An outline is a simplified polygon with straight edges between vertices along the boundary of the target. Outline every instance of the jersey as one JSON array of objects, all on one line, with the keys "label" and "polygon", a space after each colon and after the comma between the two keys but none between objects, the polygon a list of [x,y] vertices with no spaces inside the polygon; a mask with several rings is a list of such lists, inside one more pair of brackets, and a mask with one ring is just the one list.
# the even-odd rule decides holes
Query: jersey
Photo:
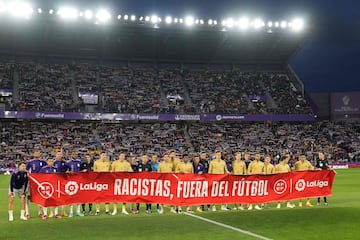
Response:
[{"label": "jersey", "polygon": [[234,160],[232,163],[232,173],[236,175],[243,175],[247,174],[247,171],[245,162],[240,160]]},{"label": "jersey", "polygon": [[317,159],[316,163],[316,167],[321,169],[323,170],[327,170],[328,168],[327,166],[329,165],[328,161],[325,159],[323,160]]},{"label": "jersey", "polygon": [[252,161],[249,165],[248,170],[248,174],[264,174],[265,169],[264,168],[264,163],[260,161],[256,160]]},{"label": "jersey", "polygon": [[46,167],[41,168],[39,172],[40,173],[57,173],[57,169],[54,167],[44,166]]},{"label": "jersey", "polygon": [[54,168],[56,168],[57,172],[62,173],[67,171],[68,169],[67,163],[66,162],[61,160],[62,161],[57,160],[55,161],[54,162]]},{"label": "jersey", "polygon": [[175,171],[178,164],[182,162],[181,161],[179,158],[176,157],[171,161],[173,165],[173,171]]},{"label": "jersey", "polygon": [[275,174],[275,168],[273,164],[269,163],[264,163],[264,174]]},{"label": "jersey", "polygon": [[173,163],[171,162],[166,162],[164,161],[160,163],[158,168],[158,172],[163,173],[169,173],[173,172]]},{"label": "jersey", "polygon": [[81,163],[80,168],[81,171],[86,170],[89,172],[92,172],[93,170],[94,162],[92,159],[88,164],[84,159]]},{"label": "jersey", "polygon": [[67,165],[67,167],[70,171],[75,172],[79,172],[81,168],[81,160],[73,159],[71,160],[66,163]]},{"label": "jersey", "polygon": [[194,169],[192,164],[188,162],[187,163],[183,162],[180,162],[177,166],[175,172],[178,173],[194,173]]},{"label": "jersey", "polygon": [[211,161],[209,167],[209,174],[226,174],[228,173],[226,163],[223,159],[218,160],[215,159]]},{"label": "jersey", "polygon": [[311,163],[307,160],[302,161],[300,160],[296,162],[294,166],[295,170],[298,171],[313,170],[314,168]]},{"label": "jersey", "polygon": [[149,163],[145,163],[144,165],[141,161],[138,165],[138,172],[151,172],[152,170],[151,164]]},{"label": "jersey", "polygon": [[10,192],[13,193],[15,189],[27,189],[28,183],[28,179],[27,172],[24,172],[18,171],[13,173],[12,173],[10,181]]},{"label": "jersey", "polygon": [[282,162],[278,164],[277,164],[275,168],[275,172],[278,173],[286,173],[291,171],[291,170],[289,165]]},{"label": "jersey", "polygon": [[94,162],[93,168],[94,172],[109,172],[110,170],[110,168],[111,164],[109,160],[105,160],[105,161],[99,159]]},{"label": "jersey", "polygon": [[204,168],[204,173],[208,173],[209,167],[209,160],[207,159],[201,159],[200,162],[203,166]]},{"label": "jersey", "polygon": [[46,166],[47,165],[46,161],[38,159],[32,159],[34,160],[29,160],[26,165],[26,170],[30,173],[38,173],[42,167]]},{"label": "jersey", "polygon": [[121,160],[118,160],[114,161],[111,165],[111,171],[118,172],[134,172],[133,168],[131,167],[130,163],[125,160],[119,161]]},{"label": "jersey", "polygon": [[196,164],[198,165],[193,164],[194,172],[196,174],[201,174],[205,173],[204,170],[205,172],[204,166],[200,163]]},{"label": "jersey", "polygon": [[151,168],[153,172],[158,172],[159,162],[154,162],[156,163],[151,162]]}]

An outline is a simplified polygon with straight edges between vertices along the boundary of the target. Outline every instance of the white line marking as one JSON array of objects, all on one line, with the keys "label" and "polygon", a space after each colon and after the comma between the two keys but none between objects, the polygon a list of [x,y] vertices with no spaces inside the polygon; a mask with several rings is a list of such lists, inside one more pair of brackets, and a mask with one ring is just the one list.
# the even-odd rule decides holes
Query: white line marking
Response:
[{"label": "white line marking", "polygon": [[200,216],[193,214],[184,212],[184,214],[201,220],[207,222],[223,227],[228,229],[242,233],[247,235],[252,236],[259,239],[266,240],[272,240],[272,239],[259,235],[249,231],[243,230],[239,228],[234,227],[229,225],[214,221]]}]

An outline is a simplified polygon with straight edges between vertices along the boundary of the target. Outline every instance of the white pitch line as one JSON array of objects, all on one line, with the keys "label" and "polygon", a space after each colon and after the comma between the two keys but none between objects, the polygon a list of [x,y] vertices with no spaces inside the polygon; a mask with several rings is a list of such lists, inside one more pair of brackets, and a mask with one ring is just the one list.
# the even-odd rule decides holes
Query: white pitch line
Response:
[{"label": "white pitch line", "polygon": [[214,221],[200,216],[193,214],[184,212],[184,214],[185,214],[192,217],[199,219],[203,221],[211,223],[222,227],[225,228],[242,233],[247,235],[252,236],[259,239],[266,240],[272,240],[272,239],[259,235],[249,231],[243,230],[239,228],[234,227],[229,225]]}]

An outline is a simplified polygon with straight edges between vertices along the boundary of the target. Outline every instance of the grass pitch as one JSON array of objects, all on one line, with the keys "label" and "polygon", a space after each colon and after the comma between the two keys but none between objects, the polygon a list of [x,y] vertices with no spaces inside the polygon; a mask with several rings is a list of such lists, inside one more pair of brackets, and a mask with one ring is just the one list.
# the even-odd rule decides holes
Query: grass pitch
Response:
[{"label": "grass pitch", "polygon": [[[0,207],[0,239],[85,239],[124,239],[128,240],[143,239],[151,240],[162,239],[180,240],[189,239],[194,240],[198,239],[207,240],[234,239],[260,239],[255,237],[198,219],[185,214],[170,214],[168,210],[162,216],[156,213],[146,214],[142,210],[140,214],[126,216],[122,215],[112,216],[105,215],[68,218],[43,220],[36,217],[38,208],[32,204],[31,212],[32,218],[27,221],[20,221],[19,199],[15,199],[14,222],[8,222],[7,206],[8,202],[7,192],[10,177],[1,175],[0,180]],[[240,210],[194,213],[204,218],[257,234],[269,239],[335,239],[359,239],[360,231],[357,226],[360,221],[360,169],[347,169],[345,170],[337,170],[337,174],[333,188],[333,196],[328,198],[329,206],[316,206],[316,199],[311,199],[315,207],[309,208],[275,209],[275,203],[271,204],[271,208],[260,211],[238,211]]]}]

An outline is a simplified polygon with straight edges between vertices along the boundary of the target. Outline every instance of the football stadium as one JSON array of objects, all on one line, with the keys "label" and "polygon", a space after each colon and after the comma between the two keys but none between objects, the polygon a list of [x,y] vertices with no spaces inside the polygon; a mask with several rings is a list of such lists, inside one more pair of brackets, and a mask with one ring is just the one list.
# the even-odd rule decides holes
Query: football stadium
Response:
[{"label": "football stadium", "polygon": [[317,93],[308,92],[303,81],[289,64],[313,35],[312,24],[299,16],[267,19],[246,14],[211,18],[192,15],[135,14],[114,8],[92,6],[80,7],[47,3],[42,5],[24,1],[0,1],[0,196],[0,239],[264,239],[359,239],[356,224],[360,219],[360,180],[360,91]]}]

